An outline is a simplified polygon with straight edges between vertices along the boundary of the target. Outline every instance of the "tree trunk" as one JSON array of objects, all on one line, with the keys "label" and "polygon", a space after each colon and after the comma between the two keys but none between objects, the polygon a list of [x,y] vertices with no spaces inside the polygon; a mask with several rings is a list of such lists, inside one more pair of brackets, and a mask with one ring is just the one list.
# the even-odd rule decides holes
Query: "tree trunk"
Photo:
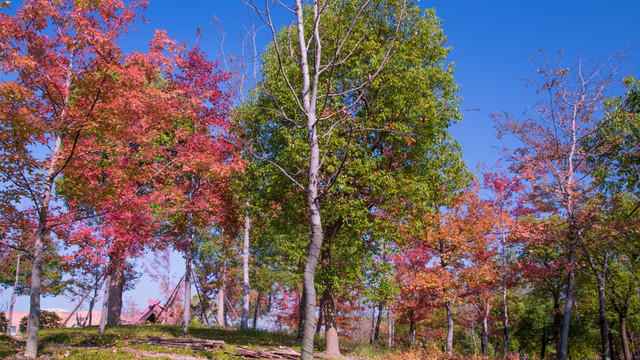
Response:
[{"label": "tree trunk", "polygon": [[416,334],[415,327],[415,321],[413,309],[411,309],[410,312],[410,344],[413,346],[415,343],[415,332]]},{"label": "tree trunk", "polygon": [[540,359],[544,359],[546,354],[547,334],[547,326],[544,326],[542,336],[541,344]]},{"label": "tree trunk", "polygon": [[372,344],[373,344],[374,340],[374,333],[376,313],[375,306],[372,306],[371,322],[371,326],[369,343]]},{"label": "tree trunk", "polygon": [[[27,341],[24,356],[27,358],[37,358],[38,336],[40,307],[41,284],[45,236],[47,231],[46,226],[48,215],[48,211],[53,183],[53,176],[50,176],[51,180],[48,184],[44,199],[42,204],[38,226],[35,238],[31,274],[32,274],[30,292],[30,307],[27,330]],[[52,174],[52,165],[49,173]]]},{"label": "tree trunk", "polygon": [[385,304],[381,301],[378,305],[378,314],[375,328],[374,339],[374,345],[378,345],[379,341],[380,328],[382,319],[382,312],[384,305]]},{"label": "tree trunk", "polygon": [[105,283],[105,288],[104,292],[102,309],[100,322],[98,332],[100,334],[104,334],[106,328],[107,320],[108,306],[110,286],[109,287],[111,275],[110,273],[107,277],[107,281]]},{"label": "tree trunk", "polygon": [[257,323],[259,312],[260,305],[261,301],[261,296],[262,296],[261,292],[258,292],[255,308],[254,312],[253,321],[253,330],[256,330],[257,328]]},{"label": "tree trunk", "polygon": [[507,295],[507,276],[503,274],[503,358],[507,357],[509,353],[509,344],[510,338],[509,323]]},{"label": "tree trunk", "polygon": [[388,317],[388,347],[390,348],[394,346],[394,322],[393,313],[391,308],[390,305],[387,313]]},{"label": "tree trunk", "polygon": [[477,355],[477,341],[475,337],[475,318],[473,318],[471,322],[471,335],[473,343],[474,351],[474,356]]},{"label": "tree trunk", "polygon": [[488,330],[489,303],[488,297],[485,301],[485,306],[484,311],[482,315],[481,321],[482,327],[481,347],[482,355],[487,356],[489,335]]},{"label": "tree trunk", "polygon": [[447,326],[446,349],[446,354],[451,357],[453,353],[453,344],[454,326],[452,309],[450,300],[447,299],[445,302],[445,306],[447,318]]},{"label": "tree trunk", "polygon": [[94,293],[91,300],[89,304],[88,315],[85,319],[85,322],[83,323],[83,327],[87,324],[87,320],[90,327],[92,324],[92,314],[95,303],[98,296],[98,294],[100,287],[100,279],[102,278],[97,278],[95,283],[94,284],[93,293],[94,291]]},{"label": "tree trunk", "polygon": [[303,287],[303,291],[299,304],[299,315],[300,313],[297,332],[297,340],[301,342],[303,338],[305,319],[305,292]]},{"label": "tree trunk", "polygon": [[325,320],[324,319],[324,305],[325,297],[321,298],[320,303],[318,309],[318,319],[316,325],[316,331],[315,329],[316,334],[320,334],[323,325]]},{"label": "tree trunk", "polygon": [[106,326],[111,327],[119,325],[122,307],[122,296],[125,279],[124,274],[124,260],[121,256],[117,256],[110,259],[110,268],[111,274],[108,285],[110,287],[109,294],[107,320]]},{"label": "tree trunk", "polygon": [[601,335],[602,347],[602,360],[611,360],[609,338],[609,327],[607,319],[606,301],[605,284],[605,278],[601,276],[596,276],[598,284],[599,318],[599,322]]},{"label": "tree trunk", "polygon": [[559,295],[556,291],[553,296],[554,300],[553,306],[554,316],[554,327],[553,338],[555,346],[556,352],[558,352],[560,348],[560,341],[562,329],[562,317],[560,309],[560,302]]},{"label": "tree trunk", "polygon": [[250,294],[249,271],[249,246],[251,221],[248,210],[249,202],[248,200],[245,205],[246,205],[244,220],[244,227],[243,250],[242,254],[243,264],[243,301],[241,318],[240,329],[248,329],[249,312],[250,302]]},{"label": "tree trunk", "polygon": [[628,339],[627,324],[627,318],[626,313],[625,315],[620,317],[619,319],[620,323],[620,333],[621,341],[625,358],[625,360],[632,360],[632,354],[630,348]]},{"label": "tree trunk", "polygon": [[18,283],[19,281],[19,271],[20,267],[21,253],[19,252],[17,257],[15,277],[14,283],[10,300],[9,304],[7,324],[6,335],[11,336],[11,327],[13,315],[13,308],[15,303]]},{"label": "tree trunk", "polygon": [[[185,267],[184,284],[183,315],[180,329],[180,333],[183,337],[187,335],[188,326],[191,319],[191,286],[192,266],[193,247],[195,236],[195,230],[193,220],[193,212],[189,211],[188,215],[187,242],[185,250]],[[191,200],[191,193],[189,197]]]},{"label": "tree trunk", "polygon": [[224,230],[221,231],[222,247],[222,255],[221,260],[222,262],[220,278],[221,276],[221,284],[220,288],[218,292],[217,311],[217,315],[216,319],[219,327],[225,327],[225,309],[226,287],[226,243],[224,234]]},{"label": "tree trunk", "polygon": [[[304,32],[304,21],[302,0],[296,0],[296,6],[298,41],[300,49],[300,62],[303,86],[301,90],[303,107],[307,122],[307,138],[309,145],[308,181],[306,190],[310,229],[308,247],[303,279],[304,304],[305,308],[301,351],[303,360],[312,360],[314,344],[316,295],[315,288],[315,272],[317,267],[323,239],[323,233],[319,200],[319,191],[320,149],[317,131],[316,100],[319,85],[317,79],[312,85],[309,64],[307,42]],[[316,56],[314,60],[316,69],[315,78],[319,76],[318,69],[320,65],[322,50],[320,38],[316,26],[314,36],[316,40],[314,47]],[[314,2],[313,7],[315,18],[319,17],[319,4]]]},{"label": "tree trunk", "polygon": [[[567,288],[565,298],[565,305],[560,342],[560,346],[558,350],[558,356],[560,360],[567,360],[568,350],[568,340],[569,330],[572,308],[574,301],[574,293],[575,271],[574,271],[576,247],[574,230],[570,229],[569,232],[569,253],[568,264],[569,270]],[[570,228],[574,227],[571,223]]]},{"label": "tree trunk", "polygon": [[335,317],[335,307],[333,293],[333,288],[330,286],[325,289],[324,296],[324,308],[325,336],[326,353],[331,357],[340,357],[339,340],[337,330],[337,325]]}]

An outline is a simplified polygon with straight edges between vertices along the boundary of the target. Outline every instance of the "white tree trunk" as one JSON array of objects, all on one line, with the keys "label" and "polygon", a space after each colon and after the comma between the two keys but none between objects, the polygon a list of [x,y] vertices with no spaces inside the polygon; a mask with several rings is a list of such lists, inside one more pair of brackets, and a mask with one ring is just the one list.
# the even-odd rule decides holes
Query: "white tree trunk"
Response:
[{"label": "white tree trunk", "polygon": [[250,301],[249,265],[249,257],[250,235],[251,221],[248,210],[249,202],[247,200],[244,220],[244,227],[243,250],[242,254],[243,264],[243,302],[241,319],[241,323],[240,325],[241,329],[248,329],[248,325]]}]

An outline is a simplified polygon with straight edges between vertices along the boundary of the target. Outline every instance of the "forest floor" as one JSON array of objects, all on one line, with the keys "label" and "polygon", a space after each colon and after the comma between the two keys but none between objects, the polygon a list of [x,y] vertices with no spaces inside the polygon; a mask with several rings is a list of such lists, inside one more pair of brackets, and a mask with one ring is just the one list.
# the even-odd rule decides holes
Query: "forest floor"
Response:
[{"label": "forest floor", "polygon": [[[153,325],[121,326],[107,329],[101,336],[96,327],[80,328],[44,329],[40,331],[39,359],[150,359],[189,360],[214,359],[295,359],[299,353],[300,347],[294,335],[250,330],[239,330],[235,328],[215,328],[196,325],[189,327],[187,340],[179,339],[179,325]],[[343,359],[387,359],[390,351],[383,348],[374,348],[367,345],[346,344]],[[0,359],[19,358],[24,349],[25,338],[0,335]],[[316,348],[318,358],[325,358],[322,348]]]}]

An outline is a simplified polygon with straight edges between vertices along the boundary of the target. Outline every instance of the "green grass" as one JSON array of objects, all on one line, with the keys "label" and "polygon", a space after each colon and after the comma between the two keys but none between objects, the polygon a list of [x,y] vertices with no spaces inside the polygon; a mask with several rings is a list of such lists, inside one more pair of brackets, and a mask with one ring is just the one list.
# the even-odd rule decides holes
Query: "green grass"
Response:
[{"label": "green grass", "polygon": [[[195,351],[197,350],[169,348],[146,343],[149,337],[179,338],[179,325],[156,325],[121,326],[107,329],[101,336],[96,327],[82,328],[44,329],[40,331],[39,355],[47,359],[107,359],[111,360],[147,358],[152,352],[155,359],[171,359],[170,355],[190,355],[214,359],[239,359],[233,355],[237,346],[249,348],[259,347],[266,348],[284,346],[300,350],[300,346],[294,335],[250,330],[241,330],[233,328],[218,328],[195,325],[189,327],[187,337],[204,339],[223,340],[225,344],[222,350]],[[383,359],[393,352],[385,347],[374,347],[367,344],[352,344],[342,341],[343,354],[360,359]],[[24,349],[24,343],[7,336],[0,336],[0,358],[11,358]],[[317,351],[322,351],[323,339],[316,338]]]},{"label": "green grass", "polygon": [[2,334],[0,337],[0,358],[5,359],[14,357],[18,353],[19,349],[23,346],[21,343],[6,335]]},{"label": "green grass", "polygon": [[[223,340],[225,344],[222,350],[198,351],[194,350],[170,348],[145,343],[149,337],[179,338],[179,325],[158,325],[121,326],[107,329],[104,334],[100,335],[96,327],[80,328],[48,329],[42,329],[39,334],[39,355],[49,358],[84,359],[128,359],[145,358],[144,352],[152,352],[159,355],[166,354],[194,355],[214,359],[227,359],[238,358],[224,351],[233,353],[236,346],[251,348],[258,346],[264,348],[282,346],[300,349],[295,336],[279,333],[249,330],[240,330],[233,328],[215,328],[198,325],[189,326],[187,337],[204,339]],[[3,335],[0,339],[0,358],[11,358],[24,349],[25,344]],[[157,359],[171,359],[167,357],[153,357]]]}]

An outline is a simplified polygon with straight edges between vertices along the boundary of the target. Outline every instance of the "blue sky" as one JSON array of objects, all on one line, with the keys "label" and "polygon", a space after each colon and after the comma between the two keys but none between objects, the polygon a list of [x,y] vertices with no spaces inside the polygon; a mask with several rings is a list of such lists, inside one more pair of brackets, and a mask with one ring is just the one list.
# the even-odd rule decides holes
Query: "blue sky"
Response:
[{"label": "blue sky", "polygon": [[[551,54],[562,48],[566,65],[575,63],[580,53],[585,60],[600,61],[615,52],[626,51],[629,55],[625,68],[628,74],[640,77],[640,24],[638,20],[640,1],[549,0],[525,1],[422,0],[416,2],[424,7],[435,7],[437,16],[442,19],[444,31],[452,48],[450,60],[455,62],[455,79],[461,86],[463,121],[452,129],[453,135],[463,146],[465,160],[472,171],[480,161],[491,165],[500,157],[495,147],[514,146],[497,140],[490,113],[506,110],[517,115],[522,113],[525,104],[534,100],[534,90],[525,87],[522,79],[528,77],[534,68],[528,57],[537,57],[539,48]],[[238,35],[251,12],[238,0],[194,0],[182,2],[163,0],[151,0],[145,15],[149,19],[149,24],[139,24],[139,29],[131,33],[122,44],[126,50],[145,50],[155,28],[166,29],[170,37],[193,44],[196,40],[196,28],[200,26],[203,36],[197,43],[214,59],[220,55],[219,33],[211,23],[217,16],[227,33],[226,51],[237,51]],[[143,276],[135,291],[124,295],[134,298],[140,306],[145,306],[148,298],[158,298],[148,279]],[[63,297],[56,299],[43,298],[43,307],[55,307],[72,308]],[[178,274],[183,267],[179,255],[174,255],[172,268]],[[5,309],[10,289],[0,293],[0,309]],[[27,310],[28,298],[21,298],[16,305],[16,310]],[[259,38],[262,47],[266,46],[268,33],[264,30]],[[291,19],[279,15],[278,20],[284,25]],[[12,8],[17,7],[21,1],[11,1]]]}]

